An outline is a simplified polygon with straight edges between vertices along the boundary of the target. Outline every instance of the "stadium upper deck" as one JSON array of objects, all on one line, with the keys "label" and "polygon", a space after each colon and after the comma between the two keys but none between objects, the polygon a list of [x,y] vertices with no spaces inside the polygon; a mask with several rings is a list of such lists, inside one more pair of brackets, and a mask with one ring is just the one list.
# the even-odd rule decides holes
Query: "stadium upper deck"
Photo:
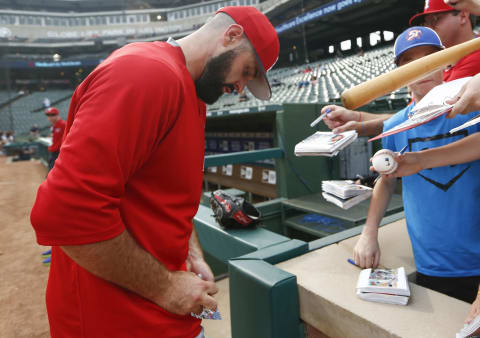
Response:
[{"label": "stadium upper deck", "polygon": [[[258,5],[259,0],[235,0],[221,1],[216,0],[179,7],[169,7],[153,9],[129,10],[101,12],[97,11],[87,13],[53,12],[39,12],[5,9],[0,9],[0,45],[9,46],[52,46],[56,43],[65,43],[80,44],[84,41],[98,39],[107,40],[121,37],[133,39],[151,38],[158,39],[170,35],[185,35],[205,22],[206,18],[221,7],[233,5]],[[270,4],[279,0],[269,0]]]},{"label": "stadium upper deck", "polygon": [[[272,85],[272,98],[269,104],[297,103],[326,103],[335,102],[340,99],[340,95],[344,90],[391,70],[394,69],[392,44],[367,52],[363,55],[352,55],[344,58],[332,57],[313,63],[273,70],[269,75]],[[210,111],[219,110],[224,110],[264,105],[265,103],[248,94],[248,100],[243,101],[239,100],[239,95],[225,94],[222,98],[209,108]],[[371,108],[378,110],[389,110],[405,106],[411,98],[405,88],[378,99]],[[305,72],[306,67],[311,68],[311,71]]]}]

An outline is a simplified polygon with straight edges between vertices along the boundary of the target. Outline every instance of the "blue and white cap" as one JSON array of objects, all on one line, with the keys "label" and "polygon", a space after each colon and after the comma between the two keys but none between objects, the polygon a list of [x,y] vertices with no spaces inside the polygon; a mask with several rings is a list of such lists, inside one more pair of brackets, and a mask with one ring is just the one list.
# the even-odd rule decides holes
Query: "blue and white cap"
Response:
[{"label": "blue and white cap", "polygon": [[409,28],[400,34],[397,38],[395,42],[394,49],[394,62],[398,65],[399,58],[403,53],[412,48],[425,45],[430,45],[436,47],[440,50],[445,48],[442,43],[439,37],[435,31],[427,27],[419,26],[415,26]]}]

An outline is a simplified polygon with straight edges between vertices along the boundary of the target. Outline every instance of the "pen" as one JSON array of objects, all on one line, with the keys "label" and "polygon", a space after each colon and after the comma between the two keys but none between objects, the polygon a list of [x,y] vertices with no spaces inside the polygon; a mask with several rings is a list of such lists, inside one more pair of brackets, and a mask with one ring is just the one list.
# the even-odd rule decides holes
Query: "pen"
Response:
[{"label": "pen", "polygon": [[357,267],[360,267],[353,261],[355,260],[353,260],[349,258],[348,257],[347,262]]},{"label": "pen", "polygon": [[309,125],[312,127],[316,126],[319,122],[325,118],[327,114],[331,111],[331,109],[327,109],[325,112],[325,113],[322,114]]},{"label": "pen", "polygon": [[[362,269],[361,267],[357,265],[353,259],[349,258],[348,257],[347,262],[357,267],[358,268]],[[389,269],[379,264],[377,268],[380,269],[387,269],[387,270]]]},{"label": "pen", "polygon": [[408,146],[408,144],[406,145],[400,150],[399,154],[403,154],[407,148]]}]

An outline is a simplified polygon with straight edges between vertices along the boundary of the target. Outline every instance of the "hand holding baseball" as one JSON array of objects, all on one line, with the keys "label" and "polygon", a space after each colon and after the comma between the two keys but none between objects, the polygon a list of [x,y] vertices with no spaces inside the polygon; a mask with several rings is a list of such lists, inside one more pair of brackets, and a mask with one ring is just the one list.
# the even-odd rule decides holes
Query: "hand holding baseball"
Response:
[{"label": "hand holding baseball", "polygon": [[382,175],[386,175],[391,174],[396,170],[398,165],[395,159],[395,153],[388,149],[382,149],[377,151],[371,159],[373,169]]},{"label": "hand holding baseball", "polygon": [[395,160],[397,163],[397,169],[391,174],[385,176],[387,177],[400,177],[409,176],[415,174],[424,169],[423,158],[422,153],[416,152],[409,152],[411,153],[399,154],[395,154]]}]

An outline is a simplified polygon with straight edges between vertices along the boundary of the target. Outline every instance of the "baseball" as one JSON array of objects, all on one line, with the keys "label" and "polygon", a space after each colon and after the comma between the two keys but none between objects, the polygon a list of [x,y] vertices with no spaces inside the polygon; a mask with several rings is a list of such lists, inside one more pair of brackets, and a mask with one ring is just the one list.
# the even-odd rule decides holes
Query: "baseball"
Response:
[{"label": "baseball", "polygon": [[388,149],[382,149],[375,153],[372,159],[372,164],[375,170],[376,171],[381,174],[391,174],[396,170],[398,165],[394,158],[394,152]]}]

